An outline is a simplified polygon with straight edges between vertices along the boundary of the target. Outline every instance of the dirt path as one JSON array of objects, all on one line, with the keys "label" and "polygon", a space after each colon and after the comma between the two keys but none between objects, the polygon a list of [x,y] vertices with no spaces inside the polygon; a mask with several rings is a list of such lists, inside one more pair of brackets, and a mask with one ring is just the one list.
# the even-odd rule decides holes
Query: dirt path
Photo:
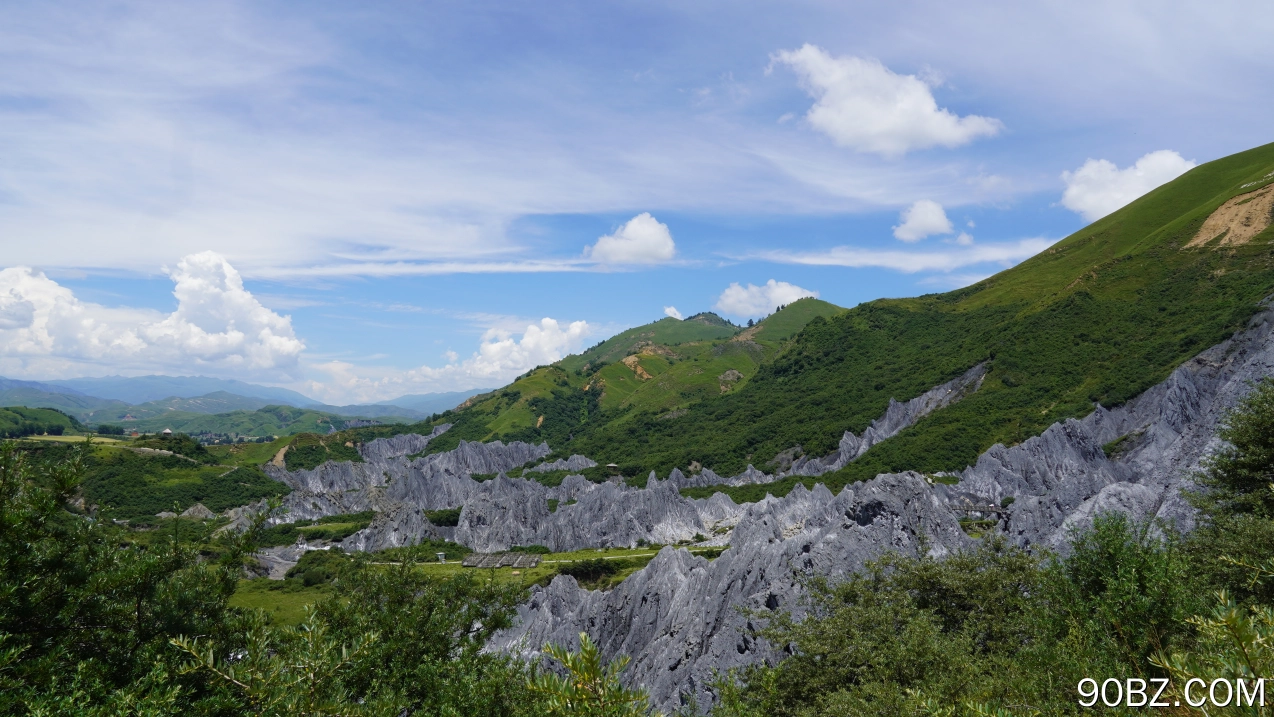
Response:
[{"label": "dirt path", "polygon": [[281,468],[286,468],[285,461],[285,455],[291,445],[289,444],[280,449],[275,456],[271,459],[270,463],[275,466]]}]

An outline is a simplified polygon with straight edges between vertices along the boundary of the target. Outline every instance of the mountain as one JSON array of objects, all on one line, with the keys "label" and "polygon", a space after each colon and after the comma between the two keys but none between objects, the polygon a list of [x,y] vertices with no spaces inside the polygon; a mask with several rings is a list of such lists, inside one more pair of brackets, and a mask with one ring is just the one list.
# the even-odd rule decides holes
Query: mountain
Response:
[{"label": "mountain", "polygon": [[490,388],[483,389],[473,389],[465,391],[402,395],[393,399],[377,402],[377,405],[395,406],[413,410],[425,415],[437,413],[454,408],[467,399],[472,396],[490,392]]},{"label": "mountain", "polygon": [[[119,401],[88,396],[70,389],[31,382],[23,382],[0,379],[0,386],[11,386],[7,388],[0,388],[0,405],[51,408],[62,411],[82,421],[93,420],[93,416],[98,413],[109,414],[113,412],[126,411],[130,404]],[[45,386],[52,391],[30,386]],[[20,385],[29,383],[29,387]]]},{"label": "mountain", "polygon": [[282,403],[303,407],[319,404],[315,400],[291,390],[248,383],[236,380],[205,377],[178,377],[151,375],[135,377],[111,376],[53,380],[42,382],[59,389],[70,389],[91,396],[122,401],[131,404],[140,404],[172,397],[183,398],[193,398],[217,392],[223,392],[245,397],[263,399],[273,403]]},{"label": "mountain", "polygon": [[[333,429],[342,430],[350,421],[359,418],[312,409],[278,405],[270,405],[254,411],[240,410],[216,414],[203,414],[176,410],[132,421],[118,422],[127,429],[153,433],[168,429],[178,433],[198,434],[205,433],[227,434],[231,433],[250,436],[289,435],[305,432],[326,433]],[[374,419],[383,423],[403,422],[405,418],[393,416],[382,416]]]}]

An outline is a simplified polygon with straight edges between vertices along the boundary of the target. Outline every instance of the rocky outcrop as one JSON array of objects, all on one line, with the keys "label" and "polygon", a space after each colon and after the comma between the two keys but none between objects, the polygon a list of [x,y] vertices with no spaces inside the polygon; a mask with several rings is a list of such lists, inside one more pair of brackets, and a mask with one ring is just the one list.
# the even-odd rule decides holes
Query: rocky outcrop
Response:
[{"label": "rocky outcrop", "polygon": [[[675,709],[692,695],[700,705],[712,704],[707,688],[714,672],[777,656],[756,634],[765,614],[781,608],[800,610],[801,580],[809,575],[840,575],[860,569],[864,562],[890,549],[914,555],[921,535],[926,535],[930,552],[940,556],[969,543],[953,517],[941,505],[922,476],[914,473],[882,476],[870,482],[848,487],[835,497],[821,485],[810,492],[799,486],[783,499],[770,498],[745,508],[727,550],[713,562],[667,546],[649,565],[609,592],[583,590],[571,577],[559,576],[546,588],[534,588],[529,601],[520,607],[517,626],[496,636],[488,648],[511,651],[534,660],[548,641],[577,649],[579,632],[587,632],[600,646],[606,659],[623,654],[633,657],[624,679],[649,688],[654,703],[663,710]],[[758,611],[755,617],[740,612],[739,607]]]},{"label": "rocky outcrop", "polygon": [[403,505],[397,505],[390,511],[378,513],[368,527],[344,539],[341,543],[341,549],[348,552],[359,551],[376,551],[418,544],[426,539],[442,540],[450,538],[447,532],[433,525],[418,507]]},{"label": "rocky outcrop", "polygon": [[[1015,498],[1000,525],[1018,544],[1064,550],[1071,531],[1088,525],[1094,516],[1106,509],[1118,509],[1138,517],[1153,517],[1174,523],[1181,529],[1192,528],[1192,512],[1180,494],[1203,459],[1219,446],[1216,433],[1224,416],[1251,390],[1252,382],[1274,374],[1274,311],[1266,310],[1252,318],[1247,328],[1178,367],[1167,379],[1126,404],[1112,409],[1097,407],[1086,418],[1055,424],[1040,435],[1012,448],[996,444],[961,474],[958,485],[938,487],[938,492],[953,505],[998,503],[1006,497]],[[1109,457],[1102,447],[1122,438]]]},{"label": "rocky outcrop", "polygon": [[802,457],[796,460],[789,470],[780,475],[816,476],[842,468],[865,453],[870,447],[897,434],[930,413],[956,402],[979,389],[988,369],[988,364],[984,362],[975,366],[956,379],[936,387],[904,403],[891,399],[888,407],[883,415],[877,419],[858,437],[847,430],[841,440],[837,451],[821,458]]},{"label": "rocky outcrop", "polygon": [[180,514],[180,517],[191,518],[201,520],[209,520],[215,518],[217,515],[201,503],[195,503]]},{"label": "rocky outcrop", "polygon": [[450,428],[452,424],[443,424],[438,426],[427,436],[416,434],[403,434],[391,437],[372,440],[360,446],[358,450],[361,457],[367,462],[383,462],[395,458],[420,453],[426,450],[430,441],[443,433]]},{"label": "rocky outcrop", "polygon": [[579,471],[597,466],[596,462],[582,455],[575,454],[566,459],[559,459],[555,461],[542,463],[527,469],[528,472],[536,472],[540,473],[560,470]]},{"label": "rocky outcrop", "polygon": [[734,476],[721,477],[708,468],[687,477],[678,469],[674,469],[669,478],[679,487],[734,486],[769,483],[791,475],[817,476],[840,469],[863,454],[872,446],[895,435],[930,413],[956,402],[979,389],[988,369],[988,364],[984,362],[973,367],[956,379],[938,386],[906,402],[891,400],[884,414],[876,420],[859,436],[849,431],[845,432],[836,451],[826,456],[815,458],[806,456],[794,457],[793,453],[799,451],[799,447],[778,456],[776,460],[780,468],[775,474],[767,474],[749,464],[744,472]]},{"label": "rocky outcrop", "polygon": [[[540,544],[556,551],[574,550],[592,547],[635,547],[639,541],[662,544],[681,542],[709,532],[694,502],[682,497],[673,483],[654,481],[649,489],[637,489],[618,483],[593,484],[578,476],[571,476],[555,489],[547,489],[536,483],[502,476],[492,481],[490,490],[476,497],[464,506],[455,534],[455,540],[483,552],[504,550],[514,545]],[[555,512],[549,512],[547,501],[553,495],[559,502]]]}]

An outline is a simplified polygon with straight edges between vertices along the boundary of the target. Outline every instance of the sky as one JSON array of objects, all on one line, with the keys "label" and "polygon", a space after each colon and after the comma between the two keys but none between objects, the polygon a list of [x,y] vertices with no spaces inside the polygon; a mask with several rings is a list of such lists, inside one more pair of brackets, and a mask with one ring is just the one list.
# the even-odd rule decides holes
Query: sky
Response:
[{"label": "sky", "polygon": [[1191,167],[1271,141],[1274,5],[1267,2],[897,2],[888,4],[829,2],[305,2],[13,2],[0,9],[0,375],[23,379],[152,374],[218,376],[289,387],[330,403],[361,403],[408,394],[495,386],[634,325],[711,310],[741,324],[804,295],[842,305],[956,289],[1012,266]]}]

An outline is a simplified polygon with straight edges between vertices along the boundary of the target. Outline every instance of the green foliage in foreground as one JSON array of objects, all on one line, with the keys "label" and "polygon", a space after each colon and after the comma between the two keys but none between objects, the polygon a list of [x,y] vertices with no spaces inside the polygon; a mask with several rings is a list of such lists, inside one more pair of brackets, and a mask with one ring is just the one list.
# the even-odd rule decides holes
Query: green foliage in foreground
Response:
[{"label": "green foliage in foreground", "polygon": [[608,665],[603,662],[598,648],[586,633],[579,633],[580,651],[572,653],[557,645],[547,644],[544,649],[547,655],[561,664],[567,674],[561,676],[547,672],[538,673],[529,684],[530,692],[544,699],[547,715],[565,717],[586,715],[590,717],[643,717],[649,713],[648,700],[644,692],[623,687],[618,677],[631,659],[624,655]]},{"label": "green foliage in foreground", "polygon": [[503,656],[482,654],[481,648],[493,631],[508,626],[523,589],[468,573],[449,579],[431,579],[408,564],[388,569],[357,560],[335,570],[329,595],[301,627],[273,627],[264,613],[228,607],[259,525],[242,536],[222,538],[214,560],[205,560],[178,540],[134,544],[125,529],[66,510],[79,488],[88,449],[81,448],[59,461],[34,461],[11,443],[0,446],[0,714],[175,715],[303,714],[442,715],[540,715],[546,710],[537,700],[508,686],[525,684],[533,675],[527,665]]},{"label": "green foliage in foreground", "polygon": [[[1273,382],[1265,382],[1228,418],[1223,433],[1232,442],[1198,479],[1204,489],[1192,497],[1200,508],[1201,528],[1181,539],[1161,526],[1135,525],[1120,513],[1098,516],[1090,531],[1073,535],[1070,555],[1060,560],[1030,555],[989,539],[977,550],[943,559],[886,556],[844,582],[811,581],[808,614],[799,622],[787,611],[775,615],[761,634],[772,644],[788,646],[792,656],[775,666],[759,666],[721,678],[716,717],[807,717],[848,714],[903,715],[1082,714],[1077,688],[1081,679],[1172,677],[1178,700],[1187,679],[1271,677],[1274,666],[1274,593],[1268,583],[1274,582],[1274,516],[1259,515],[1262,496],[1270,487],[1244,479],[1274,470],[1274,455],[1266,450],[1274,429]],[[1212,714],[1254,714],[1234,707]]]},{"label": "green foliage in foreground", "polygon": [[[838,584],[816,579],[810,583],[810,614],[800,622],[780,612],[761,633],[772,644],[792,646],[793,655],[774,667],[755,667],[740,674],[743,685],[725,679],[718,715],[812,716],[850,714],[913,715],[929,700],[936,704],[1032,705],[1039,714],[1079,714],[1074,688],[1084,676],[1136,677],[1153,668],[1148,658],[1154,650],[1191,640],[1184,618],[1194,607],[1184,564],[1175,550],[1154,540],[1120,515],[1098,519],[1096,531],[1083,537],[1070,558],[1051,563],[991,540],[975,551],[942,559],[888,556],[867,566],[867,571]],[[1139,569],[1149,570],[1150,578],[1139,576]]]}]

